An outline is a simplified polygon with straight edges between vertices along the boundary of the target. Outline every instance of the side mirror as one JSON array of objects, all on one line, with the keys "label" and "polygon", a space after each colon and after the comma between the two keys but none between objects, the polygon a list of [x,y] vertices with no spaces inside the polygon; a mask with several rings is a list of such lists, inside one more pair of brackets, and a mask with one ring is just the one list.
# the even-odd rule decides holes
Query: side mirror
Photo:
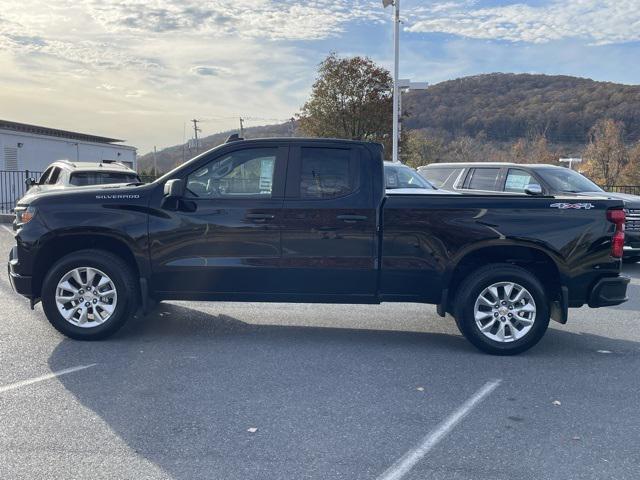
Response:
[{"label": "side mirror", "polygon": [[36,185],[36,182],[34,178],[32,177],[25,179],[25,183],[27,190],[33,186]]},{"label": "side mirror", "polygon": [[542,189],[540,185],[538,184],[529,184],[525,186],[524,192],[529,195],[536,196],[542,195]]},{"label": "side mirror", "polygon": [[173,179],[167,181],[164,186],[164,194],[166,198],[174,198],[176,199],[184,197],[185,186],[184,181],[180,179]]}]

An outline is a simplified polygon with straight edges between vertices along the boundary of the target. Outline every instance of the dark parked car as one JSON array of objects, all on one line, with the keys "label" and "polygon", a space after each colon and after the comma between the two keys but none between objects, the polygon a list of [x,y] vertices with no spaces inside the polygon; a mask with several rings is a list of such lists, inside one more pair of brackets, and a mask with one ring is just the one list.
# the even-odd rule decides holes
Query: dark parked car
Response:
[{"label": "dark parked car", "polygon": [[551,318],[565,324],[569,307],[617,305],[625,301],[629,278],[620,275],[624,230],[623,201],[599,197],[576,199],[521,196],[386,195],[381,145],[362,142],[289,138],[230,142],[202,154],[148,185],[120,185],[33,193],[23,198],[16,209],[15,242],[8,265],[12,287],[34,304],[40,301],[52,326],[71,338],[89,340],[105,338],[120,328],[140,304],[145,311],[152,302],[165,299],[339,303],[421,302],[438,305],[438,314],[452,313],[463,335],[481,350],[498,354],[517,354],[536,344],[544,334]]},{"label": "dark parked car", "polygon": [[626,229],[625,261],[634,262],[640,260],[640,196],[605,191],[583,175],[565,167],[542,164],[527,165],[508,163],[441,163],[419,167],[418,172],[426,179],[439,188],[443,188],[458,192],[484,194],[488,192],[496,194],[509,194],[578,197],[604,196],[608,198],[619,199],[624,202],[627,216]]}]

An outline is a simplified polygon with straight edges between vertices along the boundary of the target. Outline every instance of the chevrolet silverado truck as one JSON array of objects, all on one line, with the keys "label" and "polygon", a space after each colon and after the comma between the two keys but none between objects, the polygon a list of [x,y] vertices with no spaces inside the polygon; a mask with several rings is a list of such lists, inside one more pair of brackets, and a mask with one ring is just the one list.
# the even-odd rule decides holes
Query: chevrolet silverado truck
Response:
[{"label": "chevrolet silverado truck", "polygon": [[418,302],[436,305],[439,315],[452,314],[462,334],[479,349],[494,354],[517,354],[535,345],[547,330],[550,318],[565,324],[569,307],[603,307],[624,303],[629,279],[620,275],[625,217],[622,201],[595,196],[583,198],[511,195],[386,195],[382,146],[373,143],[318,139],[286,139],[234,140],[195,157],[152,183],[73,188],[24,196],[16,208],[15,241],[7,267],[14,290],[29,299],[32,307],[40,301],[50,324],[71,339],[100,340],[116,332],[139,307],[146,312],[156,301],[175,300],[377,304],[383,302]]}]

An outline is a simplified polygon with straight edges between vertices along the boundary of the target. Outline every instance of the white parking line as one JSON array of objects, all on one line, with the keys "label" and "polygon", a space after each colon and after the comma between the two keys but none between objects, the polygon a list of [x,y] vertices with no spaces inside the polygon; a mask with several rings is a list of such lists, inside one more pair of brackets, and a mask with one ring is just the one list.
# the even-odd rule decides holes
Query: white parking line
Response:
[{"label": "white parking line", "polygon": [[431,432],[427,435],[419,445],[405,454],[380,476],[379,475],[378,480],[399,480],[403,477],[434,447],[473,409],[496,389],[500,384],[502,380],[494,380],[487,383]]},{"label": "white parking line", "polygon": [[2,393],[25,386],[35,383],[48,380],[54,378],[67,374],[86,369],[98,365],[94,363],[95,364],[83,365],[69,368],[41,376],[21,381],[3,386],[0,386],[0,393]]},{"label": "white parking line", "polygon": [[13,235],[14,233],[14,232],[11,228],[4,224],[1,224],[0,226],[6,230]]}]

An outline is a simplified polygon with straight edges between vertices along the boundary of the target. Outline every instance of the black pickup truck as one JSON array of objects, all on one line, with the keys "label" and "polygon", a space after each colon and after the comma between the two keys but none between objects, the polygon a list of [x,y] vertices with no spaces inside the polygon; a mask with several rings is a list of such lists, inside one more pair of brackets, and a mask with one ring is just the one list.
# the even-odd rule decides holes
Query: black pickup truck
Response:
[{"label": "black pickup truck", "polygon": [[150,184],[75,188],[25,196],[16,209],[16,241],[7,264],[13,288],[36,304],[41,299],[46,316],[54,327],[71,338],[85,340],[102,339],[114,333],[140,307],[144,310],[160,299],[336,303],[420,302],[437,305],[439,315],[452,314],[465,337],[481,350],[497,354],[517,354],[539,342],[551,318],[565,324],[569,307],[617,305],[625,301],[628,278],[620,275],[625,216],[622,201],[600,198],[453,195],[385,195],[382,146],[372,143],[313,139],[232,140],[193,159]]}]

